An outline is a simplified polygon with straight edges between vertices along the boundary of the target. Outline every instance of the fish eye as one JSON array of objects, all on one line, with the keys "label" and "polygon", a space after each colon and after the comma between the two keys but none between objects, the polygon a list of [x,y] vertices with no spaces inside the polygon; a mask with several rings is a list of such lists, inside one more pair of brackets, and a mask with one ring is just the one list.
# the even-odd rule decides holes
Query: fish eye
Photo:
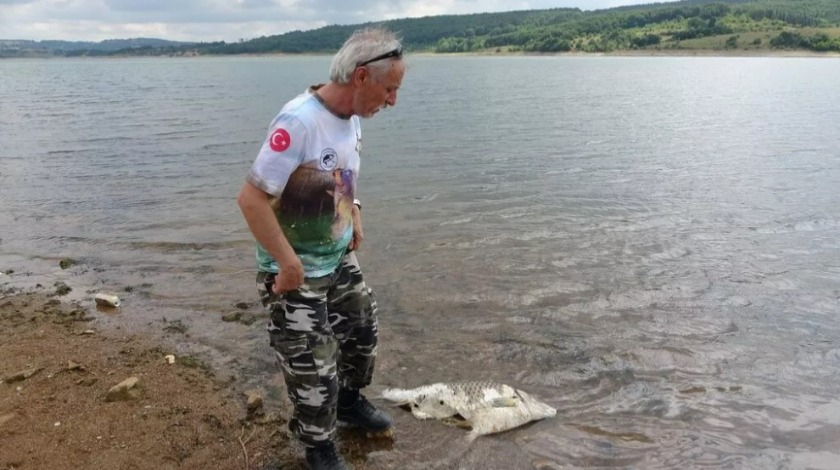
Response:
[{"label": "fish eye", "polygon": [[442,400],[440,400],[440,405],[444,405],[444,401]]},{"label": "fish eye", "polygon": [[419,405],[416,403],[414,403],[413,406],[415,408],[419,408]]}]

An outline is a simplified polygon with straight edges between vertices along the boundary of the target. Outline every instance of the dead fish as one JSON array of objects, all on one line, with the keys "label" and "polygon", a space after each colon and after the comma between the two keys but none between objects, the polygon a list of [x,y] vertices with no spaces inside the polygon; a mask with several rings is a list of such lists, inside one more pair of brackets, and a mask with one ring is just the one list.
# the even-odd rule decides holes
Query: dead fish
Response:
[{"label": "dead fish", "polygon": [[556,416],[556,409],[523,392],[505,384],[489,382],[460,382],[458,383],[437,383],[413,389],[386,389],[381,393],[384,398],[410,410],[414,416],[420,419],[435,419],[472,430],[467,437],[471,440],[479,436],[510,430],[532,421]]}]

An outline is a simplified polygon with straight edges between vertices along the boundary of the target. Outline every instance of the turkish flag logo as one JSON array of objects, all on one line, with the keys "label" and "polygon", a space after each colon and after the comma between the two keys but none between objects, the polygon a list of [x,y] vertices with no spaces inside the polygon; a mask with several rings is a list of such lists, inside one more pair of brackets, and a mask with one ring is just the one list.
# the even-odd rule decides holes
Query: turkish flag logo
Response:
[{"label": "turkish flag logo", "polygon": [[270,148],[276,152],[282,152],[288,149],[291,144],[291,138],[289,133],[284,129],[278,127],[271,135],[269,139]]}]

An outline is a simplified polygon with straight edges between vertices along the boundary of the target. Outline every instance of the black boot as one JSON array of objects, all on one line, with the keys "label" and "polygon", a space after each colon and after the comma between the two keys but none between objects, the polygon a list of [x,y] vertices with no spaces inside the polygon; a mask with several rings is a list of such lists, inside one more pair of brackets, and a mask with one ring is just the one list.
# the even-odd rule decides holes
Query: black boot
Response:
[{"label": "black boot", "polygon": [[316,447],[306,447],[306,462],[311,470],[351,470],[345,461],[333,442],[330,441]]},{"label": "black boot", "polygon": [[361,428],[367,431],[377,433],[387,430],[393,426],[393,419],[386,413],[376,408],[362,395],[357,390],[351,389],[341,389],[339,392],[337,414],[337,419],[343,423]]}]

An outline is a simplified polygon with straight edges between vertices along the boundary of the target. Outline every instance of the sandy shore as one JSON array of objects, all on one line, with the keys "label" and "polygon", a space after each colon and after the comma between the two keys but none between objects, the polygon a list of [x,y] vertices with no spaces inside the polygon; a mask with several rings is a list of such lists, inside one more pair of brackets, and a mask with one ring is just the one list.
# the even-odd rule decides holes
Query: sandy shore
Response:
[{"label": "sandy shore", "polygon": [[[48,469],[54,470],[101,469],[305,469],[301,448],[291,439],[287,427],[288,406],[267,412],[257,405],[249,413],[246,395],[237,386],[232,376],[220,377],[196,357],[176,357],[172,364],[165,358],[175,350],[163,340],[121,330],[99,331],[88,306],[62,300],[58,289],[38,287],[27,290],[4,288],[0,296],[0,469]],[[342,449],[357,468],[365,468],[366,443],[351,436],[343,436]],[[113,387],[130,378],[137,378],[136,397],[108,395]]]}]

